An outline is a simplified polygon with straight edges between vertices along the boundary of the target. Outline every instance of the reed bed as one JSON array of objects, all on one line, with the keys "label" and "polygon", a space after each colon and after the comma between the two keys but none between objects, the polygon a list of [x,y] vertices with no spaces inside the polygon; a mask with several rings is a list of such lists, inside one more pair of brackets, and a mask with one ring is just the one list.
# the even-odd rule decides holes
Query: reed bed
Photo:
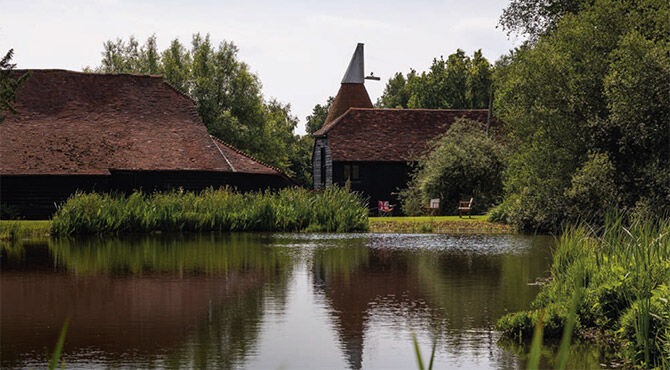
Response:
[{"label": "reed bed", "polygon": [[274,192],[238,193],[229,188],[208,189],[198,193],[181,191],[148,194],[139,191],[127,196],[118,194],[78,193],[69,198],[57,211],[52,219],[51,232],[55,235],[119,233],[165,232],[246,231],[311,231],[342,232],[363,231],[368,229],[367,203],[359,195],[337,187],[332,187],[322,192],[312,192],[302,189],[284,189]]},{"label": "reed bed", "polygon": [[[563,233],[554,252],[550,283],[544,287],[535,300],[531,311],[509,314],[499,320],[497,326],[507,336],[520,340],[530,340],[537,326],[543,327],[543,338],[549,340],[574,334],[586,338],[610,341],[618,351],[616,356],[632,365],[653,368],[669,368],[670,353],[670,220],[634,220],[626,223],[622,217],[612,217],[605,221],[605,226],[597,230],[585,225],[570,228]],[[577,293],[580,297],[575,314],[569,308],[575,304],[571,300]],[[566,333],[566,326],[571,333]]]}]

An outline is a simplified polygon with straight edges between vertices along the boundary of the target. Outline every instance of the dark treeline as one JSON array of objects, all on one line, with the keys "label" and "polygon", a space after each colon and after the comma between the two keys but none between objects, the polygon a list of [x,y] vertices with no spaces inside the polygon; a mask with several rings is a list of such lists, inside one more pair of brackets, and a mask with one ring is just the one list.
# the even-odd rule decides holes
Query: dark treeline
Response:
[{"label": "dark treeline", "polygon": [[290,113],[290,104],[283,104],[274,99],[265,99],[261,91],[262,86],[259,77],[249,70],[249,66],[238,58],[238,49],[232,42],[224,41],[215,46],[208,36],[197,33],[192,36],[190,48],[184,45],[177,39],[173,40],[166,50],[158,50],[155,36],[149,37],[142,45],[133,37],[105,42],[100,66],[86,70],[107,73],[135,73],[164,75],[166,82],[195,99],[200,117],[210,133],[265,162],[280,168],[303,184],[309,184],[311,177],[310,169],[311,139],[293,134],[299,120]]},{"label": "dark treeline", "polygon": [[[495,92],[494,113],[511,128],[510,141],[514,150],[508,161],[505,177],[505,200],[494,213],[498,218],[526,229],[557,230],[563,222],[581,219],[598,222],[613,208],[648,216],[661,217],[670,213],[670,108],[667,103],[670,99],[670,4],[663,0],[644,0],[628,1],[606,0],[573,2],[559,1],[517,0],[503,13],[501,24],[508,29],[531,35],[530,41],[505,56],[497,65],[494,78]],[[554,12],[535,14],[541,22],[518,9],[554,9]]]}]

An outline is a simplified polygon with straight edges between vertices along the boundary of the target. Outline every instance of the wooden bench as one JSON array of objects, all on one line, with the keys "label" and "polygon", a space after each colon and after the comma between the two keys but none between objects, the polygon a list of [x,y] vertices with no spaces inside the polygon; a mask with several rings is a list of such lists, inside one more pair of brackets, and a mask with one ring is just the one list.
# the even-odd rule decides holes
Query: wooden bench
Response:
[{"label": "wooden bench", "polygon": [[439,206],[440,199],[432,199],[431,198],[430,203],[422,203],[421,208],[422,206],[422,214],[424,215],[435,216],[439,215],[440,211],[440,204]]},{"label": "wooden bench", "polygon": [[468,201],[460,201],[459,204],[459,218],[463,218],[462,217],[463,212],[467,211],[468,217],[469,218],[471,218],[471,213],[473,198],[472,198]]}]

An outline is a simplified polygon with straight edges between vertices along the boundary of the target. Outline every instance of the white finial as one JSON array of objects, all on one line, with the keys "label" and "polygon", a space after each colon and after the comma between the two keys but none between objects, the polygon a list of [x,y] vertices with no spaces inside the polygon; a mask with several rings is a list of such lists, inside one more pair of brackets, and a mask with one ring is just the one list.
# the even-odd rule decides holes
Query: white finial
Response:
[{"label": "white finial", "polygon": [[355,83],[364,84],[364,56],[363,43],[358,43],[354,53],[344,76],[341,83]]}]

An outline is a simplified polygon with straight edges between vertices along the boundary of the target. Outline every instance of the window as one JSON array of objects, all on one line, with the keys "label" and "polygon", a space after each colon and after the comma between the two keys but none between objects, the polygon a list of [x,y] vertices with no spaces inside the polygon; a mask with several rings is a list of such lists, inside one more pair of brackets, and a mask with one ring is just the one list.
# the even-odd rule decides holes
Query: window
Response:
[{"label": "window", "polygon": [[343,178],[345,181],[348,180],[354,181],[359,180],[359,166],[357,165],[343,165]]}]

